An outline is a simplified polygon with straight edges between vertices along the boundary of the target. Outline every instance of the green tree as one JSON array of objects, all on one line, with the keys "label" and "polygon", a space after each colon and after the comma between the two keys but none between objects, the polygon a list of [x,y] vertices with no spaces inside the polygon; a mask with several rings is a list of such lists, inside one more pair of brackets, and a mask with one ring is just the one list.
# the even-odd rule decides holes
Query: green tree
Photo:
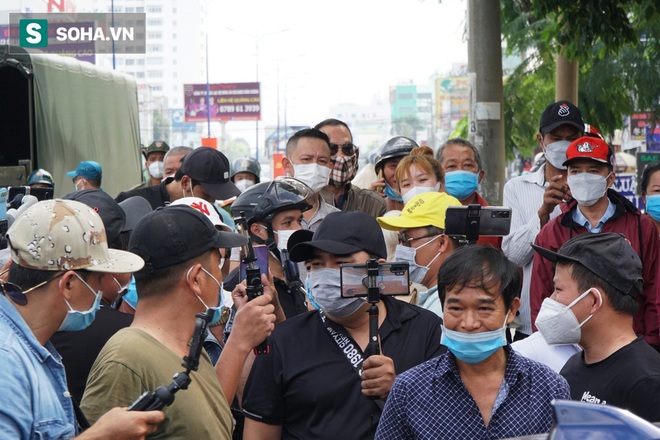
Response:
[{"label": "green tree", "polygon": [[579,61],[580,84],[578,102],[586,121],[596,126],[605,134],[621,126],[623,116],[641,110],[648,110],[660,116],[660,4],[655,0],[631,0],[614,2],[610,0],[592,0],[588,3],[565,0],[502,0],[502,31],[509,53],[525,54],[522,63],[505,81],[505,109],[506,141],[509,157],[513,147],[529,155],[535,144],[534,136],[538,130],[538,120],[544,107],[554,100],[555,60],[560,47],[569,59]]},{"label": "green tree", "polygon": [[154,110],[152,124],[153,122],[153,139],[162,140],[168,143],[170,142],[170,122],[167,114],[158,109]]},{"label": "green tree", "polygon": [[412,139],[416,139],[417,135],[417,131],[421,130],[425,127],[420,120],[415,116],[407,116],[400,118],[398,118],[392,121],[392,125],[391,134],[397,136],[404,136],[408,137]]}]

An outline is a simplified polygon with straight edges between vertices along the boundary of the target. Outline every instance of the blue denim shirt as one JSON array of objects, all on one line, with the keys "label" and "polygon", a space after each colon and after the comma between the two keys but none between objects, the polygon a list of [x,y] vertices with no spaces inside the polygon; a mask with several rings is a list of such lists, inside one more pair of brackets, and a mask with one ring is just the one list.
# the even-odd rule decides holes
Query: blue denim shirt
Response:
[{"label": "blue denim shirt", "polygon": [[67,388],[65,372],[60,356],[49,341],[45,347],[41,345],[14,306],[1,294],[0,297],[0,439],[66,439],[74,437],[77,433],[77,427],[73,405]]}]

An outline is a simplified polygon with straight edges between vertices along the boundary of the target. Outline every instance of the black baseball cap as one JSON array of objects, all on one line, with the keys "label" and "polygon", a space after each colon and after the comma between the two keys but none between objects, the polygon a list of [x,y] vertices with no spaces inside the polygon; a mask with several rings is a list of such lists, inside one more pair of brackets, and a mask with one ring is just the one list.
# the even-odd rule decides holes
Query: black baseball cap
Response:
[{"label": "black baseball cap", "polygon": [[121,232],[132,231],[135,226],[142,218],[153,210],[150,203],[143,197],[139,196],[132,196],[118,203],[119,205],[125,213],[126,218],[126,222]]},{"label": "black baseball cap", "polygon": [[86,189],[65,194],[61,199],[78,201],[94,209],[95,212],[99,214],[103,222],[106,232],[108,243],[113,243],[124,229],[126,221],[126,216],[124,211],[114,199],[102,190],[94,189]]},{"label": "black baseball cap", "polygon": [[226,156],[218,150],[208,147],[198,147],[185,157],[181,166],[174,177],[178,180],[185,175],[201,184],[205,192],[217,200],[225,200],[238,195],[241,193],[230,179],[230,165]]},{"label": "black baseball cap", "polygon": [[570,102],[565,100],[561,100],[552,104],[548,105],[542,114],[540,121],[539,132],[544,135],[551,132],[562,125],[568,124],[576,128],[580,133],[584,132],[585,126],[581,112],[578,107],[577,107]]},{"label": "black baseball cap", "polygon": [[387,258],[387,250],[382,231],[375,218],[368,214],[360,211],[354,211],[348,212],[340,211],[330,213],[324,218],[315,232],[307,230],[300,230],[293,233],[288,241],[287,247],[290,253],[291,260],[296,262],[305,261],[311,258],[315,248],[335,255],[345,255],[363,251],[381,258]]},{"label": "black baseball cap", "polygon": [[531,244],[535,251],[545,258],[555,263],[562,260],[579,263],[622,294],[636,297],[643,293],[643,281],[641,260],[624,235],[616,233],[585,233],[569,240],[556,252]]},{"label": "black baseball cap", "polygon": [[145,262],[143,272],[151,273],[157,270],[180,264],[195,258],[214,248],[232,248],[247,244],[247,238],[235,233],[219,231],[204,214],[186,205],[176,205],[158,208],[141,219],[134,228],[129,243],[129,249],[134,253],[142,257]]}]

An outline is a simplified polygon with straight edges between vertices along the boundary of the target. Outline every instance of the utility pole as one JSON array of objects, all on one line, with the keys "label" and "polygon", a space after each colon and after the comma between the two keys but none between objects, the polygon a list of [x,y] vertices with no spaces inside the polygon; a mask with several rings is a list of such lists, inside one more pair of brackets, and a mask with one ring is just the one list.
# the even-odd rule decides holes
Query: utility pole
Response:
[{"label": "utility pole", "polygon": [[561,48],[557,56],[556,65],[556,80],[555,101],[563,100],[567,100],[577,106],[578,106],[578,90],[579,64],[577,60],[569,60],[564,54],[563,48]]},{"label": "utility pole", "polygon": [[505,161],[503,101],[502,64],[500,12],[500,2],[496,0],[468,0],[468,83],[469,111],[468,115],[469,139],[477,148],[481,154],[485,176],[481,184],[480,192],[489,203],[497,205],[502,204],[502,193],[505,180]]}]

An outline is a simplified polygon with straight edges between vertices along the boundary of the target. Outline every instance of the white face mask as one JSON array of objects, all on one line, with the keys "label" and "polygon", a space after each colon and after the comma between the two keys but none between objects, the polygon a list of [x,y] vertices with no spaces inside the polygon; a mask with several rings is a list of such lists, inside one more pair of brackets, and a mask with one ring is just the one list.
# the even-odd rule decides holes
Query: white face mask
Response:
[{"label": "white face mask", "polygon": [[576,344],[580,342],[581,338],[581,327],[594,315],[589,315],[585,320],[579,323],[571,308],[590,293],[592,289],[598,293],[600,305],[602,307],[602,295],[598,289],[590,288],[568,305],[565,305],[551,298],[545,298],[535,322],[536,326],[542,334],[547,343],[551,345],[570,344]]},{"label": "white face mask", "polygon": [[586,173],[580,173],[578,174],[569,174],[567,178],[567,183],[570,189],[572,197],[577,201],[579,205],[586,206],[591,206],[593,205],[604,196],[607,190],[607,176],[603,176],[598,174]]},{"label": "white face mask", "polygon": [[566,160],[566,153],[567,149],[570,144],[570,141],[558,141],[552,143],[545,146],[545,158],[551,165],[559,170],[566,170],[567,168],[563,164]]},{"label": "white face mask", "polygon": [[437,185],[431,187],[427,186],[414,186],[406,192],[401,194],[404,203],[406,203],[410,200],[417,195],[422,194],[428,192],[438,192],[440,185],[440,183],[435,184]]},{"label": "white face mask", "polygon": [[329,180],[331,169],[327,167],[314,163],[308,164],[292,164],[295,172],[294,178],[301,181],[307,185],[316,193],[318,193],[322,189],[329,184]]},{"label": "white face mask", "polygon": [[234,184],[239,190],[239,191],[243,192],[248,188],[256,184],[252,181],[248,179],[244,179],[239,181],[234,183]]},{"label": "white face mask", "polygon": [[287,247],[288,241],[290,237],[296,230],[277,230],[279,231],[274,231],[277,237],[277,248],[281,250],[282,249],[287,249]]},{"label": "white face mask", "polygon": [[148,168],[150,174],[154,179],[162,178],[164,173],[164,163],[159,161],[155,161],[150,164]]},{"label": "white face mask", "polygon": [[341,298],[340,270],[332,268],[322,268],[313,270],[309,274],[309,279],[312,301],[320,307],[327,314],[337,318],[345,318],[357,312],[366,302],[366,298],[361,297],[347,298]]},{"label": "white face mask", "polygon": [[441,236],[437,235],[427,242],[417,248],[415,248],[398,244],[395,249],[394,262],[407,262],[409,265],[409,280],[421,284],[429,269],[431,264],[442,254],[439,251],[426,266],[419,265],[416,261],[416,254],[419,249],[421,249],[434,241]]}]

